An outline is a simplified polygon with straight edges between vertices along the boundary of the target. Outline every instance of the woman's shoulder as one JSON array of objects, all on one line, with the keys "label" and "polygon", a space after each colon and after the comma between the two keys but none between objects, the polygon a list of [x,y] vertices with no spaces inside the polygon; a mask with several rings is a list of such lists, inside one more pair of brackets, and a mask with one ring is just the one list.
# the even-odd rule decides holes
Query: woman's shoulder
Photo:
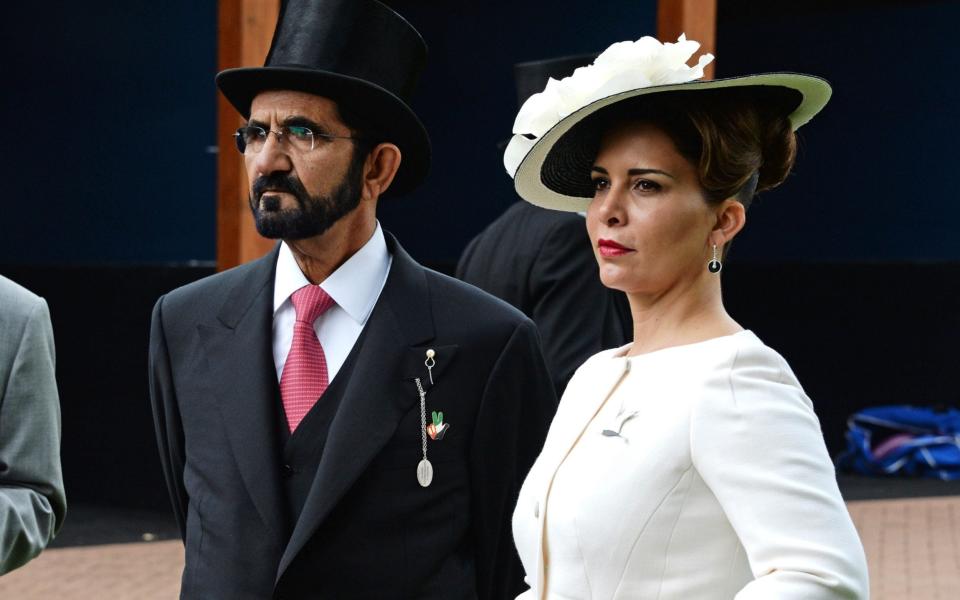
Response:
[{"label": "woman's shoulder", "polygon": [[599,370],[604,370],[614,363],[619,363],[627,360],[624,356],[631,344],[626,345],[603,350],[591,356],[575,370],[571,383],[575,378],[584,376]]},{"label": "woman's shoulder", "polygon": [[[787,361],[780,352],[767,345],[753,332],[743,331],[729,348],[730,353],[726,368],[722,374],[724,392],[720,396],[726,397],[731,404],[739,409],[758,408],[772,403],[776,405],[790,404],[805,412],[812,412],[812,403]],[[712,403],[718,402],[717,394],[713,396]]]},{"label": "woman's shoulder", "polygon": [[767,379],[778,383],[800,387],[798,382],[789,364],[782,354],[773,348],[767,345],[752,331],[746,330],[738,338],[730,366],[732,378],[756,378]]}]

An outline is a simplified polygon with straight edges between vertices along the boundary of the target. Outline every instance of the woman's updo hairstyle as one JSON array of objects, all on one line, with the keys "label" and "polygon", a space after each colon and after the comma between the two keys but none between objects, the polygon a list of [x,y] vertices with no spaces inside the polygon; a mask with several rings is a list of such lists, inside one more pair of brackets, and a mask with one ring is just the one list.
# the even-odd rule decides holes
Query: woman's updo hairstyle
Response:
[{"label": "woman's updo hairstyle", "polygon": [[792,168],[796,154],[796,138],[787,116],[799,103],[799,93],[782,88],[760,86],[747,88],[720,88],[708,90],[682,91],[638,97],[613,104],[578,123],[554,148],[560,152],[578,147],[580,158],[593,157],[576,176],[579,196],[593,196],[590,168],[606,132],[632,122],[648,122],[663,130],[671,139],[679,152],[696,167],[708,202],[717,204],[728,198],[735,198],[747,208],[756,194],[776,187],[786,179]]}]

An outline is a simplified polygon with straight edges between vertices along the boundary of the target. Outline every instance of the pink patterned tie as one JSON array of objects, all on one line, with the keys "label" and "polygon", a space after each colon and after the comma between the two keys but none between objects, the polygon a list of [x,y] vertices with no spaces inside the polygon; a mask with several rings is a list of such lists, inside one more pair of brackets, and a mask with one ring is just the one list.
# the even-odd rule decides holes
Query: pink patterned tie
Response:
[{"label": "pink patterned tie", "polygon": [[292,433],[327,388],[329,383],[326,359],[313,325],[315,320],[334,304],[333,299],[317,285],[306,285],[292,294],[291,298],[296,314],[292,344],[282,371],[280,386],[282,401],[289,428]]}]

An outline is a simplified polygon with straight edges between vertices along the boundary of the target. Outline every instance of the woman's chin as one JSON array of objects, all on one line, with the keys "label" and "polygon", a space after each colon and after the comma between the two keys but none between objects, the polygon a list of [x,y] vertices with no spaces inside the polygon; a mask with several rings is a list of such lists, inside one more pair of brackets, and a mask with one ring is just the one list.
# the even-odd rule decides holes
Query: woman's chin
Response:
[{"label": "woman's chin", "polygon": [[627,273],[623,273],[620,269],[612,270],[608,270],[601,269],[600,276],[600,281],[606,287],[615,290],[626,292],[634,288],[636,281],[636,277],[632,277]]}]

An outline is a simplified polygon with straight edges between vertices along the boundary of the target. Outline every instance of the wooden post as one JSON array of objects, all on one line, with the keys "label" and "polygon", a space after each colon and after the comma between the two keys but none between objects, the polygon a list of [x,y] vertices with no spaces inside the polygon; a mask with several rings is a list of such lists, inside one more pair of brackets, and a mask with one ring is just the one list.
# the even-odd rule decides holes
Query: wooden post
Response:
[{"label": "wooden post", "polygon": [[[260,257],[273,247],[274,241],[262,238],[256,231],[248,205],[249,190],[242,155],[236,151],[232,134],[243,124],[242,116],[218,93],[218,162],[217,261],[218,269],[223,270]],[[259,66],[263,64],[271,42],[279,11],[279,0],[219,0],[219,25],[218,56],[219,69],[246,66]]]},{"label": "wooden post", "polygon": [[[701,43],[701,53],[716,54],[716,24],[717,0],[658,0],[657,37],[662,42],[675,42],[681,33],[685,33],[688,39],[695,40]],[[714,62],[705,68],[704,79],[712,79],[714,75]]]}]

